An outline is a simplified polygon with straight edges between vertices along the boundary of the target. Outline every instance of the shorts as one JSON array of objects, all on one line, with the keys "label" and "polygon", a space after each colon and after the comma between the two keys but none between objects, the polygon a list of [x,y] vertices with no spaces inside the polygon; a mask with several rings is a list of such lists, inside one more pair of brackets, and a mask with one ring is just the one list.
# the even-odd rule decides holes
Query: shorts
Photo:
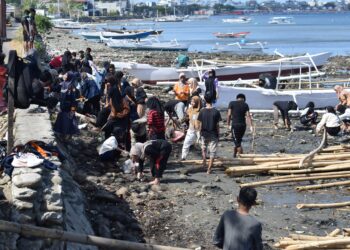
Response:
[{"label": "shorts", "polygon": [[326,130],[329,135],[333,136],[337,136],[341,129],[340,130],[340,126],[338,127],[326,127]]},{"label": "shorts", "polygon": [[201,137],[201,147],[203,152],[206,152],[208,148],[209,153],[209,157],[212,159],[215,158],[218,141],[218,138],[213,136],[214,137],[210,137],[206,138],[202,136]]},{"label": "shorts", "polygon": [[234,124],[236,125],[232,125],[232,138],[235,145],[235,147],[241,147],[242,139],[245,133],[246,129],[246,125],[244,124]]}]

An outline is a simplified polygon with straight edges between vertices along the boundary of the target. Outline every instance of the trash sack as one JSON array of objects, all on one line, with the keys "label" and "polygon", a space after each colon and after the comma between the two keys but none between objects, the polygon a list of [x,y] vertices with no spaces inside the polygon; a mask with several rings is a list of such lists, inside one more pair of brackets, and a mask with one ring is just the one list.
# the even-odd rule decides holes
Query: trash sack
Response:
[{"label": "trash sack", "polygon": [[134,172],[135,168],[135,166],[131,159],[129,159],[125,161],[122,167],[123,171],[125,174],[129,174],[133,172]]}]

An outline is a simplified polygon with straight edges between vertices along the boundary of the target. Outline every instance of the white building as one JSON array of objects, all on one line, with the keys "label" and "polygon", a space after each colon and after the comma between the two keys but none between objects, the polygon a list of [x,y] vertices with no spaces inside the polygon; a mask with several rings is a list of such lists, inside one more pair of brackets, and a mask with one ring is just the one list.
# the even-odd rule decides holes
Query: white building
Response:
[{"label": "white building", "polygon": [[112,1],[95,1],[95,8],[99,10],[100,10],[101,15],[105,16],[112,13],[118,13],[121,15],[127,14],[126,13],[129,7],[129,1],[127,0],[114,0]]}]

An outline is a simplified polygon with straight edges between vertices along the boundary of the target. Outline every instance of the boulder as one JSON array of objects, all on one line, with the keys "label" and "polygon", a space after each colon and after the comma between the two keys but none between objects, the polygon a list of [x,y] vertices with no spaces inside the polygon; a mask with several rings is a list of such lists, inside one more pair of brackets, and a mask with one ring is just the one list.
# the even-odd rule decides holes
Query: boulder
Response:
[{"label": "boulder", "polygon": [[122,187],[116,191],[116,195],[120,197],[125,197],[129,196],[129,192],[128,188],[124,187]]},{"label": "boulder", "polygon": [[36,173],[24,173],[26,174],[17,175],[12,178],[12,181],[14,185],[20,188],[27,187],[35,187],[37,186],[41,183],[42,177],[40,174]]}]

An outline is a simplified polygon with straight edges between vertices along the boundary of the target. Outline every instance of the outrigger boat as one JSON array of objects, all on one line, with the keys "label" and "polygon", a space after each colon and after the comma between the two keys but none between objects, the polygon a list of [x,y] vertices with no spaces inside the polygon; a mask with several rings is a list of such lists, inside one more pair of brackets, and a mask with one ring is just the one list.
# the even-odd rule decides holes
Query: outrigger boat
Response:
[{"label": "outrigger boat", "polygon": [[221,20],[225,23],[238,23],[240,24],[245,23],[249,23],[253,20],[251,18],[243,16],[244,17],[233,18],[225,19]]},{"label": "outrigger boat", "polygon": [[90,32],[81,32],[80,35],[84,37],[86,39],[90,39],[99,40],[101,36],[106,38],[117,39],[142,39],[147,37],[150,36],[152,32],[151,31],[139,32],[133,32],[125,31],[124,33],[108,32],[96,31],[92,31]]},{"label": "outrigger boat", "polygon": [[214,46],[212,50],[216,52],[227,52],[243,54],[247,54],[262,53],[265,48],[267,43],[255,42],[243,43],[239,42],[235,42],[235,43],[224,44],[220,44],[218,43]]},{"label": "outrigger boat", "polygon": [[178,43],[176,39],[171,41],[166,42],[162,42],[157,39],[150,39],[138,41],[122,40],[108,39],[101,36],[101,41],[105,43],[108,47],[118,49],[138,50],[157,51],[187,51],[189,47],[189,45],[188,44]]},{"label": "outrigger boat", "polygon": [[269,21],[268,23],[271,24],[286,25],[295,24],[294,18],[292,17],[272,17]]},{"label": "outrigger boat", "polygon": [[300,71],[306,72],[311,69],[315,69],[325,64],[332,53],[307,54],[302,56],[290,57],[284,57],[276,60],[268,61],[245,62],[233,63],[234,62],[225,63],[206,60],[194,60],[194,65],[186,68],[164,67],[158,67],[147,64],[141,64],[134,62],[112,62],[116,68],[128,71],[132,75],[140,79],[144,82],[150,84],[155,84],[160,81],[177,81],[179,73],[183,72],[187,78],[193,77],[198,78],[198,72],[213,69],[216,71],[217,78],[221,81],[233,80],[238,78],[245,79],[257,79],[261,73],[269,73],[276,75],[279,71],[280,65],[284,64],[280,74],[283,76],[293,74]]},{"label": "outrigger boat", "polygon": [[246,32],[230,33],[223,33],[217,32],[212,34],[218,38],[245,38],[249,33],[250,35],[250,32]]},{"label": "outrigger boat", "polygon": [[151,32],[151,35],[159,35],[164,31],[162,30],[152,30],[154,29],[146,30],[132,30],[120,29],[104,28],[103,29],[104,31],[109,32],[113,32],[123,34],[127,31],[130,32],[136,33],[147,32]]}]

